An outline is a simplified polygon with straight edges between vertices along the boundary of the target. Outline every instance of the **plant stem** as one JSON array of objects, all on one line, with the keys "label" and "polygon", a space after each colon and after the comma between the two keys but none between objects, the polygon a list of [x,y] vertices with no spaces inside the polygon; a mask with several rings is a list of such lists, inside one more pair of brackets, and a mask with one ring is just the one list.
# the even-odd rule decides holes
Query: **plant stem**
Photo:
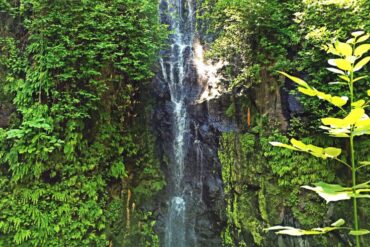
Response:
[{"label": "plant stem", "polygon": [[[357,202],[355,186],[356,186],[356,171],[355,156],[354,141],[353,128],[351,128],[350,143],[351,155],[352,177],[353,195],[354,193],[353,202],[354,226],[356,232],[357,230],[358,232],[359,228],[358,217]],[[350,98],[351,108],[354,101],[354,99],[353,84],[354,74],[352,70],[350,73],[351,76],[350,81]],[[358,235],[356,235],[355,238],[356,243],[356,247],[360,247],[360,239]]]},{"label": "plant stem", "polygon": [[[356,170],[354,154],[354,137],[351,133],[350,140],[351,155],[352,173],[352,185],[355,189],[356,184]],[[357,202],[357,198],[355,197],[353,197],[353,204],[354,222],[354,227],[357,232],[359,229],[358,219]],[[360,241],[359,236],[356,235],[355,237],[356,241],[356,247],[360,247]],[[353,188],[353,192],[355,196],[356,191]]]}]

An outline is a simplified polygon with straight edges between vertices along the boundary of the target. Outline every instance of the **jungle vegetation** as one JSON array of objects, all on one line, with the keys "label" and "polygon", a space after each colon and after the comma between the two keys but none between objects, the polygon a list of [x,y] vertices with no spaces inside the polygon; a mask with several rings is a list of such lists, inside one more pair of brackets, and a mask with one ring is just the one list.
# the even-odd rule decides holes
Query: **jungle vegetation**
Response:
[{"label": "jungle vegetation", "polygon": [[[158,0],[0,0],[0,246],[102,246],[159,246],[159,238],[154,230],[155,217],[142,206],[154,199],[166,184],[155,151],[155,139],[150,127],[150,119],[154,102],[151,97],[151,82],[157,70],[156,62],[168,36],[167,28],[158,21]],[[330,159],[320,160],[307,154],[270,146],[270,142],[288,143],[289,139],[296,138],[307,144],[339,147],[344,157],[350,157],[351,145],[346,141],[327,138],[327,134],[319,128],[323,117],[344,118],[341,110],[317,98],[302,94],[294,83],[276,71],[283,71],[307,81],[311,87],[331,95],[341,95],[346,85],[333,86],[327,83],[338,79],[327,68],[327,44],[346,41],[352,32],[361,30],[370,34],[370,0],[197,0],[197,31],[203,35],[208,58],[214,61],[223,60],[229,62],[221,71],[224,85],[234,97],[226,115],[237,120],[246,119],[246,109],[250,110],[250,124],[240,123],[240,131],[223,134],[220,143],[219,158],[223,166],[222,174],[224,183],[227,221],[222,235],[224,246],[264,246],[275,237],[273,233],[265,233],[264,228],[282,224],[282,212],[291,217],[295,226],[304,229],[328,226],[340,217],[350,226],[355,225],[351,207],[347,203],[327,204],[314,193],[302,190],[299,186],[321,182],[350,185],[353,174]],[[265,84],[270,92],[287,92],[299,105],[298,110],[287,110],[283,119],[260,108],[251,96]],[[349,246],[356,241],[344,232],[310,237],[316,246]],[[370,144],[367,136],[356,137],[355,151],[358,161],[370,161]],[[370,229],[369,204],[366,199],[357,204],[360,229]],[[356,99],[366,99],[369,88],[369,78],[356,81]],[[369,167],[363,167],[357,178],[360,182],[369,181]],[[358,77],[370,75],[370,68],[368,63],[357,73]],[[370,245],[369,235],[364,235],[357,241],[364,246]]]}]

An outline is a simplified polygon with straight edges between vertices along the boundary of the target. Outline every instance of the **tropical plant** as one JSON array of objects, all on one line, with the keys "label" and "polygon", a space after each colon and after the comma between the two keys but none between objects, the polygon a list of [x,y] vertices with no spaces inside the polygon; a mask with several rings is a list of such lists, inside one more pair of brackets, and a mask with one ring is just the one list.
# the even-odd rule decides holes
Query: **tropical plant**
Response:
[{"label": "tropical plant", "polygon": [[[345,155],[342,155],[342,149],[334,147],[328,147],[324,148],[304,143],[294,138],[290,140],[290,144],[286,144],[278,142],[270,142],[271,145],[307,153],[322,159],[332,159],[348,168],[351,172],[351,176],[352,184],[348,188],[337,184],[330,184],[323,182],[314,183],[314,187],[305,185],[301,187],[303,188],[314,191],[328,203],[337,201],[353,199],[353,219],[354,223],[352,228],[344,226],[345,222],[342,218],[338,220],[328,227],[316,228],[309,230],[305,230],[287,226],[274,226],[266,229],[281,234],[295,236],[324,234],[336,230],[349,230],[349,234],[355,236],[356,247],[360,247],[360,236],[370,234],[370,229],[360,229],[357,202],[358,198],[370,198],[370,180],[362,183],[358,183],[357,178],[360,171],[365,167],[370,165],[370,161],[359,161],[355,151],[355,138],[364,135],[370,135],[370,119],[365,110],[370,106],[370,99],[358,99],[354,96],[361,94],[354,91],[354,86],[356,82],[366,79],[367,75],[357,77],[354,75],[370,62],[370,56],[364,56],[370,49],[370,44],[364,43],[370,36],[362,31],[352,32],[352,37],[345,42],[337,42],[326,47],[328,53],[338,56],[339,58],[327,60],[332,67],[326,69],[337,74],[340,79],[339,82],[331,82],[330,85],[343,85],[348,86],[348,94],[341,96],[335,96],[319,91],[300,78],[295,77],[284,72],[278,72],[294,82],[298,85],[298,91],[303,94],[321,99],[333,105],[339,109],[344,118],[328,117],[321,119],[322,124],[321,128],[331,137],[342,138],[349,140],[349,148],[348,163]],[[370,90],[367,90],[367,96],[370,97]]]}]

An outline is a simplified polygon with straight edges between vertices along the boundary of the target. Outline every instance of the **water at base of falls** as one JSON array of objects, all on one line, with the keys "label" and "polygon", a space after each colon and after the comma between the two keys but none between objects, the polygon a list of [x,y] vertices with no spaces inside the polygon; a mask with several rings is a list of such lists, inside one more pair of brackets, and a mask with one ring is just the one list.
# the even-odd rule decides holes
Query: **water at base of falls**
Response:
[{"label": "water at base of falls", "polygon": [[192,0],[162,0],[160,4],[160,9],[161,19],[163,23],[168,24],[172,33],[169,40],[170,44],[170,48],[160,60],[163,80],[167,83],[170,93],[172,108],[173,128],[172,133],[173,137],[172,146],[172,156],[169,169],[170,173],[170,177],[169,186],[171,186],[170,198],[168,200],[168,211],[165,220],[165,232],[164,247],[187,247],[187,235],[189,231],[187,224],[187,196],[183,187],[184,173],[184,161],[187,151],[187,139],[188,125],[187,100],[186,100],[188,77],[191,68],[190,64],[192,56],[194,13]]}]

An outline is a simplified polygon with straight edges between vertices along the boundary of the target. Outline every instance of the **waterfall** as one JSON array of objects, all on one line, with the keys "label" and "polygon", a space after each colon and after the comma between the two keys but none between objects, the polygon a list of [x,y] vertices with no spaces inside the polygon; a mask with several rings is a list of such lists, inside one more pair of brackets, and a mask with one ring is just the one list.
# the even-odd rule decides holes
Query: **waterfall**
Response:
[{"label": "waterfall", "polygon": [[168,247],[216,247],[221,246],[220,234],[223,227],[222,215],[223,209],[223,193],[221,175],[221,166],[217,157],[218,133],[209,117],[208,100],[216,95],[217,88],[211,85],[216,79],[216,68],[204,62],[203,49],[201,42],[201,34],[196,32],[196,0],[161,0],[159,6],[161,22],[167,25],[170,32],[167,49],[162,50],[159,65],[160,71],[157,75],[155,82],[155,92],[157,96],[157,104],[154,116],[155,120],[154,126],[158,134],[158,147],[167,181],[166,191],[160,199],[157,228],[161,238],[161,246]]},{"label": "waterfall", "polygon": [[160,61],[163,79],[167,84],[169,88],[173,112],[173,139],[172,148],[173,155],[172,163],[170,168],[171,186],[173,186],[169,201],[169,206],[166,218],[165,227],[165,238],[164,242],[166,247],[186,247],[186,214],[187,205],[183,187],[184,169],[184,159],[187,151],[186,138],[186,134],[188,131],[188,118],[186,97],[187,93],[187,76],[191,68],[189,65],[192,58],[193,33],[194,21],[193,4],[190,0],[186,0],[185,3],[181,0],[169,0],[160,2],[167,6],[160,9],[162,18],[165,17],[172,33],[170,36],[170,49],[166,53],[167,56],[163,56]]}]

